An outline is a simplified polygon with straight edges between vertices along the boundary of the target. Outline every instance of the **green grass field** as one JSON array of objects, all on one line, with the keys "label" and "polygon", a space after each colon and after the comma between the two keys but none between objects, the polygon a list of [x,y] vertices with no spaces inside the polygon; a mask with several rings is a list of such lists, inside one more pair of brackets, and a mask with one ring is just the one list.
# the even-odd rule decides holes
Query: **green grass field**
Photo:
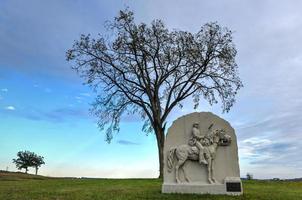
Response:
[{"label": "green grass field", "polygon": [[244,195],[236,197],[220,195],[194,195],[172,194],[161,194],[161,180],[155,179],[91,179],[49,178],[41,176],[29,176],[22,174],[18,174],[4,175],[0,173],[0,199],[3,200],[96,200],[101,199],[112,200],[123,199],[127,200],[134,199],[158,199],[171,200],[202,199],[207,200],[211,199],[216,200],[226,199],[263,200],[302,200],[302,182],[272,181],[243,181]]}]

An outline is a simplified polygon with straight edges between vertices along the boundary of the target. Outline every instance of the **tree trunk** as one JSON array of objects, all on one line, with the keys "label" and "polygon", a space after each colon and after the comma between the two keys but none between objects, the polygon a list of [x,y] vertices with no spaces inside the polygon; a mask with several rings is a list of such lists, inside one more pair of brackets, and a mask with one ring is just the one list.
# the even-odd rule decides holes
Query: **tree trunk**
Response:
[{"label": "tree trunk", "polygon": [[164,129],[162,127],[158,126],[155,128],[156,140],[157,138],[158,153],[159,157],[158,155],[159,161],[159,177],[160,179],[163,178],[164,161],[164,144],[165,140]]},{"label": "tree trunk", "polygon": [[38,167],[36,167],[35,170],[35,175],[39,174],[38,173]]},{"label": "tree trunk", "polygon": [[163,161],[164,157],[164,146],[160,144],[159,146],[158,144],[159,159],[159,178],[161,179],[163,178],[164,160]]},{"label": "tree trunk", "polygon": [[25,172],[27,175],[28,171],[28,168],[25,168]]}]

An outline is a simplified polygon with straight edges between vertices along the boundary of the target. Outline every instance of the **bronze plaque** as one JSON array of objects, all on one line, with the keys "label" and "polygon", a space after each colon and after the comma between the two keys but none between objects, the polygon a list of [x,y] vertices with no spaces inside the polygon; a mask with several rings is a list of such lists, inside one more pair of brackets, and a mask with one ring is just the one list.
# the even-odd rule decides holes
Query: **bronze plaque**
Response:
[{"label": "bronze plaque", "polygon": [[226,184],[226,188],[227,192],[241,192],[241,183],[239,182],[227,182]]}]

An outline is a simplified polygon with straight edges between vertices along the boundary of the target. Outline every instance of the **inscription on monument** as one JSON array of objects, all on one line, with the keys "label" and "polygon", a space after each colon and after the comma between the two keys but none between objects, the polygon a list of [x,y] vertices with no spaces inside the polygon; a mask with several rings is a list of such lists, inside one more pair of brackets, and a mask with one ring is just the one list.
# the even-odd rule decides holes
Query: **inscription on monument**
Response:
[{"label": "inscription on monument", "polygon": [[226,191],[229,192],[241,192],[241,183],[239,182],[227,182],[226,185]]}]

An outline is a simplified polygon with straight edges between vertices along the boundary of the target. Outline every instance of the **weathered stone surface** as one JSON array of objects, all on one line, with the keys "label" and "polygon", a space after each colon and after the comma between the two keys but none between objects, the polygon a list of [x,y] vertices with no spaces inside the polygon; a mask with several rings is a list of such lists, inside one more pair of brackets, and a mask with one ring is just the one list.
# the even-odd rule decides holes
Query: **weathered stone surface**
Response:
[{"label": "weathered stone surface", "polygon": [[[181,117],[174,121],[167,134],[164,149],[164,182],[162,192],[167,193],[200,193],[223,194],[241,194],[242,192],[238,159],[238,152],[236,135],[234,130],[227,121],[209,112],[196,112]],[[196,154],[200,152],[200,147],[196,148],[197,144],[191,145],[192,135],[198,135],[194,138],[198,139],[201,145],[204,149],[203,155],[208,164],[204,164],[201,157]],[[226,190],[226,184],[230,180],[235,183],[227,186],[230,188],[236,186],[237,183],[240,183],[241,191],[236,192]],[[194,124],[198,124],[197,128],[192,125]],[[177,181],[177,174],[179,174],[179,178]],[[176,167],[179,166],[178,173]],[[196,156],[191,153],[195,152]]]}]

